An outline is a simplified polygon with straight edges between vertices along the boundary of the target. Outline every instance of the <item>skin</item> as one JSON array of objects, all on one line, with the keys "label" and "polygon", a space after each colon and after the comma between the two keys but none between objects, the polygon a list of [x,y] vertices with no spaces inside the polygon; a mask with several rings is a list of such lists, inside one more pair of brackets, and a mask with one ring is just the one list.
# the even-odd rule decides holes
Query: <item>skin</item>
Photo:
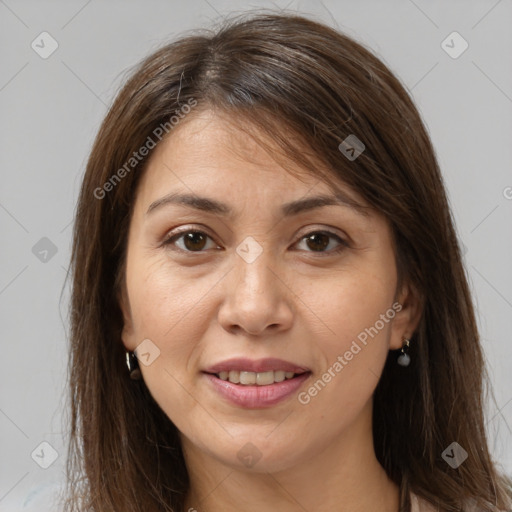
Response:
[{"label": "skin", "polygon": [[[391,230],[386,219],[370,208],[365,216],[348,205],[323,206],[285,219],[280,213],[281,204],[322,193],[333,194],[329,186],[307,173],[298,178],[283,169],[250,137],[210,111],[190,115],[154,151],[138,188],[129,234],[124,292],[120,298],[125,320],[122,338],[126,349],[132,351],[147,338],[161,351],[149,366],[140,364],[143,378],[153,397],[180,431],[184,454],[191,482],[185,509],[210,512],[278,510],[285,512],[310,510],[365,511],[398,511],[398,487],[390,481],[375,456],[372,433],[372,397],[389,350],[401,348],[403,338],[411,336],[419,319],[418,301],[406,285],[397,290],[397,274]],[[403,309],[379,331],[306,406],[295,395],[270,408],[250,410],[231,404],[216,393],[200,371],[230,357],[277,357],[310,369],[312,374],[298,392],[304,392],[348,350],[358,334],[374,324],[398,300]],[[150,205],[173,191],[210,197],[230,205],[234,215],[223,216],[176,204],[160,205],[147,214]],[[261,245],[262,253],[250,264],[238,255],[235,248],[249,235]],[[164,246],[163,241],[183,228],[200,230],[208,236],[188,245],[183,236]],[[343,246],[335,237],[319,238],[328,245],[323,250],[303,237],[324,229],[349,243]],[[249,468],[236,455],[249,442],[262,457]],[[364,205],[360,197],[346,186],[339,185],[348,196]]]}]

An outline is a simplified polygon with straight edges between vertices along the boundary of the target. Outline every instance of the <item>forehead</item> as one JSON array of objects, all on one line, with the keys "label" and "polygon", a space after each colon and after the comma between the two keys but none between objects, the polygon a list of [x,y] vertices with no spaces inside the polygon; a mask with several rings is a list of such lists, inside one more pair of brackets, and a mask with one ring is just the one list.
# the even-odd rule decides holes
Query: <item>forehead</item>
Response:
[{"label": "forehead", "polygon": [[[195,194],[228,197],[234,201],[244,201],[251,197],[278,197],[285,202],[310,193],[313,189],[316,194],[331,194],[333,188],[319,178],[287,158],[283,167],[283,157],[276,161],[275,156],[283,153],[275,146],[275,152],[269,152],[259,144],[253,135],[272,143],[254,127],[248,128],[248,133],[222,116],[214,114],[210,109],[191,115],[174,128],[169,137],[161,142],[153,151],[139,187],[138,199],[146,203],[154,201],[157,197],[174,190]],[[339,188],[348,194],[355,202],[364,203],[354,192],[340,182]]]}]

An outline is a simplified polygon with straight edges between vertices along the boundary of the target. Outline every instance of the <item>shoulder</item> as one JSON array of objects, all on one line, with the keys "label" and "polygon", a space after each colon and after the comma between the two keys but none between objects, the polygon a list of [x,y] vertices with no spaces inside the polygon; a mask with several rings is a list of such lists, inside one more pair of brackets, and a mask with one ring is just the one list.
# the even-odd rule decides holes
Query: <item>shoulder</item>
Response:
[{"label": "shoulder", "polygon": [[439,509],[433,505],[429,502],[418,496],[411,491],[410,495],[411,501],[411,512],[438,512]]},{"label": "shoulder", "polygon": [[[411,502],[411,512],[439,512],[439,508],[433,505],[429,502],[415,494],[411,490],[410,494]],[[468,512],[481,512],[480,508],[476,506],[475,500],[471,500],[466,503],[464,510]],[[499,512],[510,512],[508,511],[496,511]]]},{"label": "shoulder", "polygon": [[53,481],[49,482],[43,482],[29,490],[28,494],[23,499],[21,504],[21,509],[24,512],[55,512],[57,508],[62,506],[61,499],[65,490],[64,486],[61,482]]}]

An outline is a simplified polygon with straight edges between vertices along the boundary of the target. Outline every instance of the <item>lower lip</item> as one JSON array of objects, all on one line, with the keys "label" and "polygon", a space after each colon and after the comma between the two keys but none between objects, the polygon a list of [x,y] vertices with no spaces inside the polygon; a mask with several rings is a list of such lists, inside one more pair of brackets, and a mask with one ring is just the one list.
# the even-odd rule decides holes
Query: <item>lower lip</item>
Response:
[{"label": "lower lip", "polygon": [[269,407],[274,405],[288,398],[298,390],[304,381],[310,377],[310,371],[290,379],[286,379],[281,382],[263,386],[235,384],[221,379],[214,375],[205,373],[206,377],[220,395],[227,399],[234,404],[241,407],[253,409]]}]

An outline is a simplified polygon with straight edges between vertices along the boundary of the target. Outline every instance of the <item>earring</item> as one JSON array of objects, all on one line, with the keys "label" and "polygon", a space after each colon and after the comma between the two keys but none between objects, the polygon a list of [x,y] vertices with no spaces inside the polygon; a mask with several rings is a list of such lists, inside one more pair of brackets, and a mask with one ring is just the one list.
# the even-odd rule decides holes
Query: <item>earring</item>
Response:
[{"label": "earring", "polygon": [[406,367],[410,364],[410,360],[411,360],[409,353],[410,340],[406,338],[405,337],[403,341],[404,343],[401,349],[401,352],[397,359],[397,363],[401,366]]},{"label": "earring", "polygon": [[128,369],[131,380],[138,380],[142,377],[137,358],[133,352],[128,352],[127,350],[126,355],[126,362]]}]

